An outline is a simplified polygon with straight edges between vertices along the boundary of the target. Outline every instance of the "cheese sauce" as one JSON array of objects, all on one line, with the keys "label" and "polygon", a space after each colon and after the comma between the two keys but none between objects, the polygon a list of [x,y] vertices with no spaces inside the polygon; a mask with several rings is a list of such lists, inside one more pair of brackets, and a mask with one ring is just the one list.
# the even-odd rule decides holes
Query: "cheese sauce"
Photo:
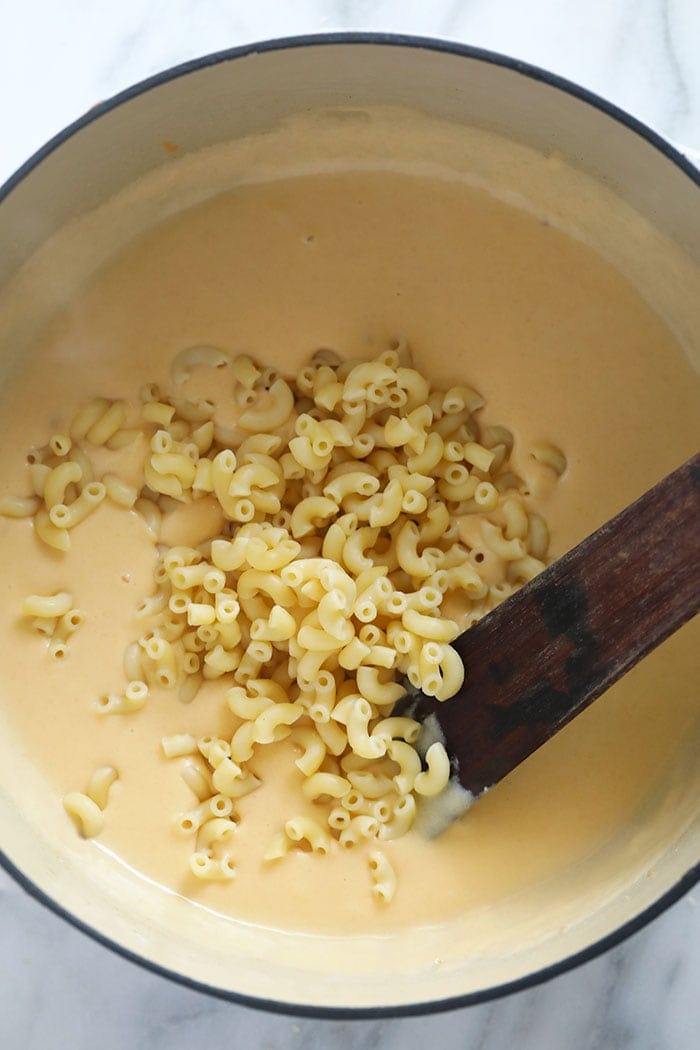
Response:
[{"label": "cheese sauce", "polygon": [[[0,496],[27,492],[25,453],[67,425],[78,404],[94,396],[134,400],[141,384],[152,380],[167,388],[169,363],[179,349],[201,343],[250,354],[290,375],[322,345],[349,356],[373,356],[399,335],[407,336],[418,368],[436,384],[471,383],[487,398],[482,419],[514,430],[517,464],[532,486],[531,506],[545,515],[552,532],[552,556],[560,555],[693,453],[697,437],[698,383],[672,334],[623,277],[592,251],[546,222],[455,180],[387,172],[356,172],[295,177],[239,187],[170,219],[128,247],[54,321],[5,393],[0,409]],[[303,802],[291,744],[266,748],[251,764],[264,786],[241,801],[232,852],[239,874],[230,884],[201,884],[187,870],[192,842],[177,835],[173,820],[196,801],[159,746],[164,734],[230,732],[221,683],[210,683],[189,707],[171,692],[154,691],[145,709],[132,717],[97,717],[92,704],[101,693],[123,689],[122,651],[140,632],[133,608],[150,587],[156,552],[138,515],[105,504],[74,532],[71,552],[61,557],[36,540],[30,522],[0,519],[2,684],[9,717],[27,753],[55,784],[56,805],[45,821],[68,821],[59,800],[68,791],[83,790],[94,768],[109,763],[119,770],[100,838],[84,848],[110,850],[139,873],[218,912],[268,926],[331,932],[373,932],[441,922],[555,877],[621,835],[679,758],[697,718],[697,624],[683,629],[433,842],[414,833],[385,847],[400,880],[394,902],[383,908],[371,898],[365,850],[322,857],[295,852],[276,864],[262,865],[261,852],[286,819],[314,805]],[[18,618],[24,596],[68,589],[88,615],[63,664],[50,661],[43,642]],[[550,439],[565,450],[570,467],[557,484],[525,455],[529,442]],[[216,528],[206,512],[168,540],[197,541]],[[202,393],[211,378],[197,376]]]}]

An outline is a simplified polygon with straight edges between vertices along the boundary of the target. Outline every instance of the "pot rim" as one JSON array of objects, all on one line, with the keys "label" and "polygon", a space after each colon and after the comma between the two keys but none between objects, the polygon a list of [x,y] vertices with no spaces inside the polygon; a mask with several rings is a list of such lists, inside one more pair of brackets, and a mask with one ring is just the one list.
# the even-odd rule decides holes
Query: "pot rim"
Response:
[{"label": "pot rim", "polygon": [[[16,170],[0,187],[0,204],[47,157],[76,133],[124,103],[154,88],[197,71],[254,54],[313,46],[357,44],[416,48],[450,54],[504,68],[567,94],[598,110],[644,139],[700,187],[700,170],[683,153],[657,132],[613,103],[567,79],[530,63],[489,50],[438,38],[386,32],[359,32],[351,31],[300,35],[270,39],[221,50],[171,67],[136,83],[95,106],[55,135]],[[518,979],[479,991],[442,999],[382,1007],[328,1007],[289,1003],[235,992],[195,980],[139,955],[110,938],[66,909],[30,879],[0,849],[0,866],[36,901],[108,949],[150,971],[199,992],[237,1004],[282,1015],[331,1020],[374,1019],[429,1015],[488,1002],[541,984],[601,955],[647,925],[700,882],[700,860],[660,897],[636,916],[591,945],[557,962]]]}]

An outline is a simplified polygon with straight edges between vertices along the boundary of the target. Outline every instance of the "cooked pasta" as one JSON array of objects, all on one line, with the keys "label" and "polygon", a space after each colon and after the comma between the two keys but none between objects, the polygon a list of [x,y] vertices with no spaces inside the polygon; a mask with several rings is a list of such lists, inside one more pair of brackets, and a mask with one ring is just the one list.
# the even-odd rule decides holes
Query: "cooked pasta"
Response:
[{"label": "cooked pasta", "polygon": [[91,777],[86,790],[87,795],[102,811],[106,808],[111,787],[118,778],[117,770],[114,767],[108,766],[98,768]]},{"label": "cooked pasta", "polygon": [[[139,515],[158,553],[153,592],[139,601],[133,615],[141,633],[123,653],[126,683],[94,701],[97,713],[135,716],[155,689],[171,690],[181,703],[192,703],[207,681],[221,681],[227,736],[197,737],[186,729],[162,740],[162,756],[176,761],[197,805],[176,819],[179,832],[192,836],[191,875],[202,881],[233,879],[238,800],[261,787],[251,766],[257,750],[290,740],[301,796],[317,816],[292,816],[270,840],[262,859],[276,862],[303,849],[318,855],[400,837],[411,830],[421,798],[439,795],[449,782],[450,762],[442,743],[432,743],[422,761],[417,748],[420,725],[392,711],[404,692],[403,679],[443,701],[456,693],[465,671],[451,644],[461,628],[444,610],[444,601],[456,592],[468,625],[545,567],[550,536],[544,519],[528,509],[526,486],[510,464],[515,439],[506,427],[479,425],[483,398],[467,384],[439,392],[413,366],[403,343],[370,361],[342,361],[329,351],[317,354],[290,380],[248,358],[203,345],[181,351],[172,364],[176,396],[147,383],[136,404],[99,397],[85,404],[30,459],[30,495],[2,500],[0,515],[32,519],[37,537],[59,552],[70,549],[70,532],[103,504]],[[27,597],[21,612],[59,661],[85,616],[67,591]],[[205,498],[216,507],[223,525],[196,547],[162,545],[171,512]],[[63,803],[85,836],[98,834],[115,769],[105,766],[95,773],[85,793],[67,794]],[[229,384],[237,414],[234,427],[219,420],[215,403],[182,394],[195,369],[217,371],[217,383]],[[375,899],[388,904],[396,891],[397,875],[383,852],[368,851]],[[540,441],[529,448],[530,456],[561,475],[567,460],[556,446]],[[144,452],[141,481],[120,469],[120,457],[138,439]],[[110,470],[99,476],[103,456],[110,456]]]},{"label": "cooked pasta", "polygon": [[563,452],[556,446],[548,442],[540,441],[530,446],[530,455],[540,463],[550,468],[559,476],[563,474],[567,466],[567,461]]},{"label": "cooked pasta", "polygon": [[390,903],[396,891],[397,879],[393,867],[382,852],[375,850],[369,853],[369,865],[373,883],[372,888],[372,893],[376,900],[384,904]]},{"label": "cooked pasta", "polygon": [[73,820],[84,838],[94,837],[100,833],[104,826],[104,816],[98,805],[84,793],[70,792],[63,796],[63,807]]},{"label": "cooked pasta", "polygon": [[105,820],[103,812],[106,808],[111,787],[118,778],[118,771],[109,765],[96,770],[91,777],[85,792],[69,792],[62,798],[64,809],[73,820],[82,836],[88,838],[94,837],[102,831]]},{"label": "cooked pasta", "polygon": [[85,621],[87,615],[81,610],[74,607],[72,595],[67,592],[59,592],[52,595],[30,595],[24,600],[21,610],[23,617],[29,618],[31,627],[34,631],[48,640],[48,653],[53,660],[63,660],[69,653],[68,640]]}]

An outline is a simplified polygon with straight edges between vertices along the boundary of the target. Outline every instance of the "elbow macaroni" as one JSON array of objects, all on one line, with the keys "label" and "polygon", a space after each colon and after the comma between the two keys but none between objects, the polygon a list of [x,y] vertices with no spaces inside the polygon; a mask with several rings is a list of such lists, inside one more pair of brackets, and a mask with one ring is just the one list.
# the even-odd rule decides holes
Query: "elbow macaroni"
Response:
[{"label": "elbow macaroni", "polygon": [[[153,592],[136,609],[143,633],[124,653],[125,690],[106,694],[95,703],[98,713],[131,715],[144,706],[152,689],[174,689],[182,702],[194,702],[200,689],[215,678],[225,684],[225,715],[232,720],[227,739],[180,733],[162,740],[163,756],[183,763],[182,776],[197,798],[197,808],[179,817],[178,828],[197,837],[189,868],[198,880],[233,879],[237,800],[261,786],[248,764],[260,747],[292,747],[301,796],[317,816],[293,816],[270,841],[263,859],[276,861],[304,847],[317,855],[407,834],[416,816],[416,798],[438,795],[450,779],[450,761],[442,744],[432,744],[422,762],[416,749],[419,723],[391,712],[404,693],[402,678],[445,701],[463,684],[464,666],[451,644],[461,627],[441,611],[445,597],[457,591],[468,624],[546,566],[549,537],[546,521],[525,502],[529,490],[510,465],[514,436],[503,426],[481,427],[476,415],[485,402],[466,384],[439,392],[413,367],[403,344],[371,361],[341,361],[329,351],[315,355],[293,380],[207,345],[181,351],[171,365],[175,386],[187,384],[194,368],[217,370],[217,383],[231,384],[230,403],[238,407],[234,426],[217,418],[216,402],[169,395],[149,383],[141,392],[137,411],[125,401],[97,398],[79,407],[69,424],[30,456],[31,496],[0,499],[0,516],[32,519],[37,538],[61,553],[71,548],[70,532],[103,503],[140,514],[155,545],[172,509],[205,498],[216,506],[224,526],[198,548],[161,546]],[[58,660],[67,652],[67,639],[85,618],[68,592],[28,596],[21,610]],[[86,836],[98,834],[114,769],[106,767],[96,772],[86,792],[66,795],[64,806]],[[387,904],[396,891],[396,874],[383,852],[368,853],[376,899]],[[119,469],[119,455],[140,437],[145,451],[141,484]],[[529,448],[530,457],[561,475],[567,460],[557,446],[540,441]],[[99,476],[100,452],[88,457],[88,446],[106,446],[118,467]]]},{"label": "elbow macaroni", "polygon": [[107,805],[110,788],[118,778],[118,773],[112,766],[98,768],[91,777],[85,792],[69,792],[62,798],[64,809],[73,820],[81,835],[85,838],[94,837],[100,833],[104,826],[104,816],[103,812]]}]

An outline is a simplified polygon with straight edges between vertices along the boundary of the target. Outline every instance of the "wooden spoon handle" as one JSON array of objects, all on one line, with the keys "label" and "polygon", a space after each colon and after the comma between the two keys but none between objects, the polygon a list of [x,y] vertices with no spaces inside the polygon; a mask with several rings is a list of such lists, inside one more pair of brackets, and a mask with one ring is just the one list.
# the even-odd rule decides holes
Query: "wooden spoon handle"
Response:
[{"label": "wooden spoon handle", "polygon": [[435,712],[446,737],[449,751],[458,761],[460,782],[476,796],[496,783],[700,609],[700,457],[699,453],[552,565],[454,642],[467,667],[464,687],[456,697],[444,704],[420,700],[419,715]]}]

